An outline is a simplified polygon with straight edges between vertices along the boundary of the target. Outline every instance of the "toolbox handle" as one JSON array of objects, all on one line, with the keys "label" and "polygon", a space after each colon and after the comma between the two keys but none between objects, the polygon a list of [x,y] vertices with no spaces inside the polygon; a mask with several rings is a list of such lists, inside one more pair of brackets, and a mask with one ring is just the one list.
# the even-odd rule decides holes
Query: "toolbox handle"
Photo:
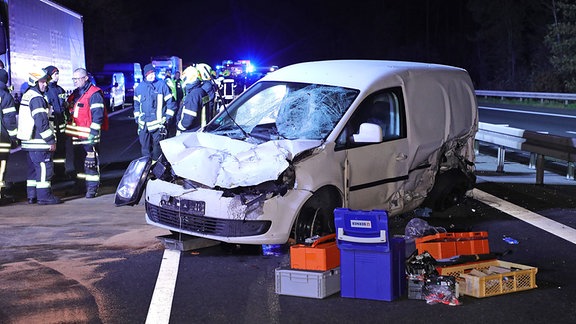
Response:
[{"label": "toolbox handle", "polygon": [[387,241],[386,238],[386,230],[380,230],[380,236],[376,237],[360,237],[345,235],[344,233],[344,229],[342,228],[338,228],[338,240],[343,240],[348,242],[363,243],[384,243]]},{"label": "toolbox handle", "polygon": [[312,247],[316,247],[318,244],[330,241],[335,240],[336,236],[336,234],[334,233],[319,238],[315,241],[313,243],[311,246]]}]

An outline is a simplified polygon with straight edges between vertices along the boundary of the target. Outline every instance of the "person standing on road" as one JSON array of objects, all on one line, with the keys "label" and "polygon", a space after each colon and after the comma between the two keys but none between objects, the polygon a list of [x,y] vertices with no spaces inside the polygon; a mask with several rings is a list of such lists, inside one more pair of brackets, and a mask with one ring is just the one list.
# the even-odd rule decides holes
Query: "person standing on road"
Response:
[{"label": "person standing on road", "polygon": [[[172,94],[175,105],[174,111],[175,113],[178,109],[179,104],[176,102],[177,94],[177,88],[176,81],[172,78],[170,70],[167,70],[164,79]],[[167,130],[168,132],[167,137],[173,137],[175,134],[175,118],[170,118],[169,122],[167,122]]]},{"label": "person standing on road", "polygon": [[195,66],[198,70],[202,83],[201,87],[205,92],[207,94],[207,98],[204,98],[205,123],[207,123],[214,117],[216,113],[215,106],[215,101],[217,90],[217,88],[213,79],[215,75],[211,67],[207,64],[203,63],[200,63]]},{"label": "person standing on road", "polygon": [[171,92],[174,99],[175,101],[176,95],[176,87],[175,82],[172,78],[171,73],[170,71],[166,71],[164,79]]},{"label": "person standing on road", "polygon": [[108,119],[102,90],[89,82],[88,72],[83,68],[77,68],[73,73],[73,83],[76,88],[67,100],[70,111],[71,117],[65,131],[67,135],[72,137],[72,141],[74,152],[74,166],[77,174],[76,184],[80,191],[85,184],[86,190],[85,198],[93,198],[97,195],[100,182],[99,155],[100,150],[99,145],[101,137],[101,130],[108,130]]},{"label": "person standing on road", "polygon": [[8,197],[5,191],[6,185],[4,178],[10,153],[10,149],[15,147],[19,144],[16,137],[17,133],[17,113],[14,100],[7,87],[8,75],[4,69],[0,69],[0,206],[13,200],[9,197]]},{"label": "person standing on road", "polygon": [[183,76],[182,85],[184,88],[185,95],[183,103],[178,113],[177,128],[177,134],[184,132],[189,132],[197,130],[201,125],[201,120],[200,115],[203,104],[203,98],[207,96],[206,92],[202,88],[200,77],[198,71],[195,67],[189,66],[183,72]]},{"label": "person standing on road", "polygon": [[144,68],[144,76],[145,80],[139,84],[135,90],[134,101],[134,116],[138,126],[138,134],[141,147],[142,156],[146,156],[151,157],[153,161],[157,161],[161,154],[161,148],[159,142],[167,137],[168,133],[168,127],[175,112],[175,102],[171,91],[164,80],[157,80],[155,74],[155,70],[152,64],[147,64]]},{"label": "person standing on road", "polygon": [[182,81],[180,77],[180,73],[181,72],[177,71],[175,73],[174,79],[176,91],[176,95],[175,99],[176,103],[176,109],[177,111],[180,107],[181,102],[183,98],[183,94]]},{"label": "person standing on road", "polygon": [[62,202],[59,198],[53,195],[51,186],[51,182],[54,172],[53,155],[56,148],[56,136],[49,119],[49,107],[44,97],[49,79],[47,70],[43,69],[29,73],[29,87],[22,97],[18,117],[18,129],[17,136],[21,141],[22,149],[28,153],[27,196],[29,205],[36,203],[44,205],[58,204]]},{"label": "person standing on road", "polygon": [[58,85],[59,77],[59,71],[57,67],[49,65],[45,69],[50,77],[50,80],[47,87],[46,96],[48,103],[51,108],[51,119],[56,135],[57,141],[56,150],[54,153],[54,172],[56,177],[64,178],[66,171],[66,149],[67,137],[65,133],[66,122],[68,117],[66,106],[66,102],[67,96],[64,89]]}]

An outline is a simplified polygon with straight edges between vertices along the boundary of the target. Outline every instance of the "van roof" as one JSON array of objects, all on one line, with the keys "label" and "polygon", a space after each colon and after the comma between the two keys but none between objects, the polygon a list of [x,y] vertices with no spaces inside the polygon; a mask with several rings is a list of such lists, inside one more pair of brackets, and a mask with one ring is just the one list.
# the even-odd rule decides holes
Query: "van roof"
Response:
[{"label": "van roof", "polygon": [[399,61],[371,60],[331,60],[327,61],[320,61],[299,63],[284,67],[265,76],[261,81],[282,81],[299,82],[340,86],[357,89],[364,89],[368,87],[376,81],[396,75],[401,75],[408,72],[425,71],[445,71],[445,74],[453,76],[454,72],[467,74],[464,69],[446,65]]}]

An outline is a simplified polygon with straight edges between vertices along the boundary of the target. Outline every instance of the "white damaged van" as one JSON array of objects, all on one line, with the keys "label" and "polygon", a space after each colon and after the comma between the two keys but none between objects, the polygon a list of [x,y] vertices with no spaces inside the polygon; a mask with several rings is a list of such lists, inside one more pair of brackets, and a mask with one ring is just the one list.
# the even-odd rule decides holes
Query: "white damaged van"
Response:
[{"label": "white damaged van", "polygon": [[335,232],[333,210],[338,207],[362,210],[383,209],[394,215],[410,211],[424,204],[436,210],[442,210],[461,201],[475,183],[473,143],[478,121],[476,97],[469,75],[464,69],[442,65],[395,61],[337,60],[303,63],[287,66],[264,77],[239,96],[200,131],[182,134],[161,142],[163,157],[153,165],[147,157],[132,161],[116,191],[116,205],[136,204],[145,188],[146,222],[176,232],[237,244],[267,244],[286,243],[290,237],[301,243],[307,237]]}]

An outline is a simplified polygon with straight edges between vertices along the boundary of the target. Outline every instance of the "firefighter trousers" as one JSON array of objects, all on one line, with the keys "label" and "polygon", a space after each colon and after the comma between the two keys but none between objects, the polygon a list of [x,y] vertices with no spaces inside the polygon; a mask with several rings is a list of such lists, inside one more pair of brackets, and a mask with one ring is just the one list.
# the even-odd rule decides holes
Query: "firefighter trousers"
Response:
[{"label": "firefighter trousers", "polygon": [[27,180],[27,199],[49,200],[53,198],[51,186],[51,180],[54,174],[53,152],[47,151],[28,151],[27,154],[28,167]]},{"label": "firefighter trousers", "polygon": [[162,153],[161,150],[160,144],[159,142],[167,137],[167,130],[164,128],[162,128],[151,131],[145,128],[140,130],[139,131],[139,139],[141,146],[142,156],[146,156],[151,157],[153,161],[157,161]]},{"label": "firefighter trousers", "polygon": [[74,167],[76,171],[77,183],[80,184],[85,183],[87,193],[91,193],[95,194],[97,192],[100,182],[99,157],[99,144],[79,144],[74,146]]}]

